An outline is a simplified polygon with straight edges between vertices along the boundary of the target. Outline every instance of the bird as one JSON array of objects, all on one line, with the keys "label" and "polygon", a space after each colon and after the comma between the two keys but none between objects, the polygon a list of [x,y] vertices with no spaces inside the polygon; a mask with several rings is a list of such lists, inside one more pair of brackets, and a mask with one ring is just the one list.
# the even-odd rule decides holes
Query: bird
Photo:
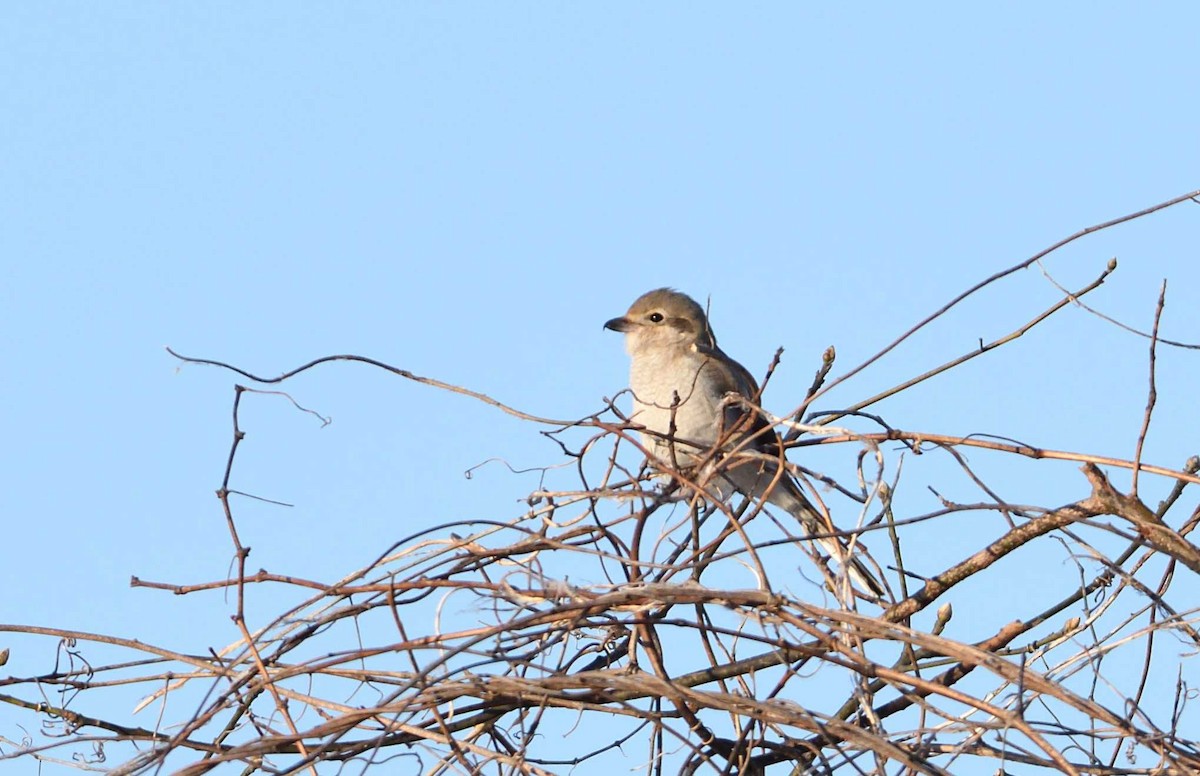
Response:
[{"label": "bird", "polygon": [[630,384],[635,409],[630,419],[641,425],[644,445],[660,463],[656,468],[673,470],[715,461],[714,448],[732,460],[722,462],[712,483],[723,500],[735,492],[760,501],[764,499],[792,515],[810,535],[825,535],[817,540],[845,569],[856,585],[878,597],[885,595],[883,586],[840,537],[830,536],[830,526],[804,494],[796,480],[782,467],[783,447],[777,431],[758,413],[746,408],[758,404],[759,386],[746,368],[720,350],[704,309],[692,297],[667,287],[649,291],[636,299],[623,316],[606,321],[604,328],[624,334],[626,349],[631,359]]}]

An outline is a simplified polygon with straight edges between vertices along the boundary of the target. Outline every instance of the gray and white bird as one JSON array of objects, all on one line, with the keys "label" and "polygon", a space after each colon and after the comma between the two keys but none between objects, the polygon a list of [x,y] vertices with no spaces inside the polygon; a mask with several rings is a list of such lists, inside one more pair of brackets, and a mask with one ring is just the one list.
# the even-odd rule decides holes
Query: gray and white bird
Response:
[{"label": "gray and white bird", "polygon": [[720,498],[728,498],[734,491],[756,499],[764,499],[790,513],[810,535],[827,535],[817,541],[845,568],[855,584],[879,597],[885,590],[862,561],[853,557],[849,547],[838,537],[829,536],[830,526],[779,462],[782,457],[781,439],[759,414],[747,410],[744,402],[758,403],[758,386],[748,371],[719,348],[703,308],[689,296],[665,287],[641,295],[623,316],[605,322],[604,327],[624,334],[626,347],[631,359],[630,385],[635,409],[630,419],[645,427],[643,443],[659,460],[659,468],[687,467],[712,458],[711,451],[717,444],[733,460],[723,461],[714,483]]}]

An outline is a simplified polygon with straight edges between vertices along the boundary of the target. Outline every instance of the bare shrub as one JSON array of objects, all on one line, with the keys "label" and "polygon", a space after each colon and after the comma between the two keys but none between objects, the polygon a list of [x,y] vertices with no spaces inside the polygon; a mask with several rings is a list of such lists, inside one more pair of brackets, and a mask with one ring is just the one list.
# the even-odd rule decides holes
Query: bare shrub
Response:
[{"label": "bare shrub", "polygon": [[[570,420],[535,417],[475,392],[357,356],[330,356],[269,380],[203,358],[260,385],[278,384],[334,361],[354,361],[495,406],[560,442],[563,458],[519,513],[472,526],[434,526],[414,533],[335,582],[249,571],[229,487],[238,459],[242,397],[258,388],[236,387],[234,432],[220,497],[237,564],[232,578],[191,585],[134,579],[134,585],[186,595],[228,592],[242,638],[227,647],[187,653],[112,636],[9,624],[1,630],[46,638],[47,673],[4,679],[0,698],[43,722],[43,735],[3,743],[3,759],[40,759],[114,773],[203,773],[221,766],[244,773],[358,772],[378,763],[416,773],[596,773],[601,768],[669,773],[887,773],[1187,774],[1200,772],[1200,750],[1182,720],[1192,693],[1183,673],[1197,646],[1195,595],[1177,595],[1175,579],[1200,573],[1200,550],[1189,539],[1200,513],[1184,495],[1200,467],[1194,456],[1179,471],[1139,460],[1155,407],[1154,363],[1163,296],[1147,339],[1151,388],[1134,461],[1046,449],[992,436],[955,437],[904,429],[865,411],[876,402],[1011,342],[1103,283],[1116,264],[1003,337],[847,409],[811,416],[810,403],[966,298],[1082,236],[1196,198],[1194,193],[1086,230],[972,287],[898,338],[888,349],[830,382],[835,355],[829,352],[801,406],[782,417],[767,415],[793,447],[821,447],[838,462],[834,472],[793,468],[880,570],[892,590],[886,601],[864,600],[810,549],[795,527],[754,503],[720,504],[690,470],[664,478],[646,469],[637,434],[613,400],[588,417]],[[1076,462],[1083,475],[1062,471],[1077,497],[1063,504],[1013,503],[991,484],[990,466],[1013,457]],[[904,464],[916,456],[936,458],[972,483],[980,499],[916,515],[893,508],[897,490],[939,486]],[[950,559],[934,545],[964,520],[981,514],[1004,526],[986,543]],[[266,584],[290,587],[300,602],[262,625],[246,622],[245,591]],[[133,691],[158,715],[149,726],[89,713],[88,698]],[[1024,564],[1053,567],[1042,598],[1007,595]],[[993,605],[954,611],[951,593],[964,584],[989,591]],[[1146,504],[1137,494],[1149,477],[1171,485],[1159,504]],[[1133,486],[1122,493],[1105,472],[1131,470]]]}]

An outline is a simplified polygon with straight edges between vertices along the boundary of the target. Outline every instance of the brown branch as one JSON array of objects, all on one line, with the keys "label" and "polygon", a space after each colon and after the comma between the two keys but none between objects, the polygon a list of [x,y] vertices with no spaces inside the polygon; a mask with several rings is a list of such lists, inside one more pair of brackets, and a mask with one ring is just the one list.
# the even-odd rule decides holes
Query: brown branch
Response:
[{"label": "brown branch", "polygon": [[904,441],[918,447],[926,442],[944,446],[966,446],[1014,454],[1037,460],[1060,460],[1094,464],[1141,471],[1189,483],[1200,484],[1200,477],[1194,473],[1115,458],[1043,448],[1017,443],[1005,443],[973,436],[966,437],[896,430],[879,433],[846,434],[830,435],[801,442],[796,446],[839,444],[849,442],[865,442]]},{"label": "brown branch", "polygon": [[[1015,330],[987,344],[981,343],[978,348],[862,401],[856,403],[845,409],[821,418],[818,424],[825,425],[873,405],[884,399],[897,394],[931,378],[957,367],[968,361],[992,351],[1018,339],[1039,324],[1043,322],[1078,298],[1083,296],[1100,287],[1115,268],[1115,263],[1110,263],[1097,279],[1074,294],[1069,294]],[[806,404],[811,401],[812,395],[806,399]]]},{"label": "brown branch", "polygon": [[1108,514],[1121,517],[1133,524],[1137,532],[1150,546],[1182,563],[1195,573],[1200,574],[1200,550],[1171,528],[1135,496],[1122,494],[1115,489],[1101,471],[1095,465],[1087,464],[1082,469],[1095,489],[1093,495],[1088,501],[1089,508],[1095,510],[1097,514]]},{"label": "brown branch", "polygon": [[253,381],[265,384],[278,384],[317,366],[332,362],[352,362],[370,365],[417,383],[473,398],[518,418],[546,425],[565,426],[573,425],[576,421],[546,418],[527,413],[496,400],[485,394],[438,380],[417,375],[409,371],[369,357],[347,354],[326,356],[314,359],[298,367],[286,371],[275,377],[262,377],[222,361],[185,356],[167,346],[166,351],[184,363],[213,366],[231,371]]},{"label": "brown branch", "polygon": [[1026,268],[1048,255],[1085,236],[1125,223],[1135,220],[1200,196],[1200,189],[1173,198],[1150,207],[1085,228],[1057,242],[1029,258],[982,280],[961,293],[933,313],[927,316],[867,360],[831,382],[818,395],[823,394],[862,371],[886,355],[922,328],[943,315],[962,301],[988,285]]},{"label": "brown branch", "polygon": [[1164,278],[1161,288],[1155,312],[1149,349],[1149,374],[1147,404],[1144,413],[1143,420],[1136,444],[1130,496],[1136,499],[1138,490],[1140,463],[1146,437],[1148,433],[1152,414],[1157,398],[1156,382],[1155,378],[1156,354],[1159,326],[1165,302],[1165,296],[1167,283]]},{"label": "brown branch", "polygon": [[[1190,343],[1159,337],[1153,333],[1143,331],[1122,322],[1076,299],[1073,303],[1081,309],[1125,331],[1147,339],[1155,338],[1159,343],[1183,349],[1194,350],[1200,349],[1200,343]],[[1054,279],[1045,266],[1040,265],[1043,275],[1055,288],[1064,293],[1068,293],[1066,289]],[[1116,258],[1110,260],[1110,264],[1115,264]],[[1197,201],[1193,198],[1193,202]]]}]

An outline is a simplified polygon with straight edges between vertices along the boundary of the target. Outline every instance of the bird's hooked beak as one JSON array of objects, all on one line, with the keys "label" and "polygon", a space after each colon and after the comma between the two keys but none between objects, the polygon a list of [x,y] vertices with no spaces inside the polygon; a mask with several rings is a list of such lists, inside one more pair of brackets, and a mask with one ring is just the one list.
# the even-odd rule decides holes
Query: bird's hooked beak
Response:
[{"label": "bird's hooked beak", "polygon": [[627,316],[617,317],[606,322],[603,327],[607,329],[623,333],[630,331],[635,324]]}]

